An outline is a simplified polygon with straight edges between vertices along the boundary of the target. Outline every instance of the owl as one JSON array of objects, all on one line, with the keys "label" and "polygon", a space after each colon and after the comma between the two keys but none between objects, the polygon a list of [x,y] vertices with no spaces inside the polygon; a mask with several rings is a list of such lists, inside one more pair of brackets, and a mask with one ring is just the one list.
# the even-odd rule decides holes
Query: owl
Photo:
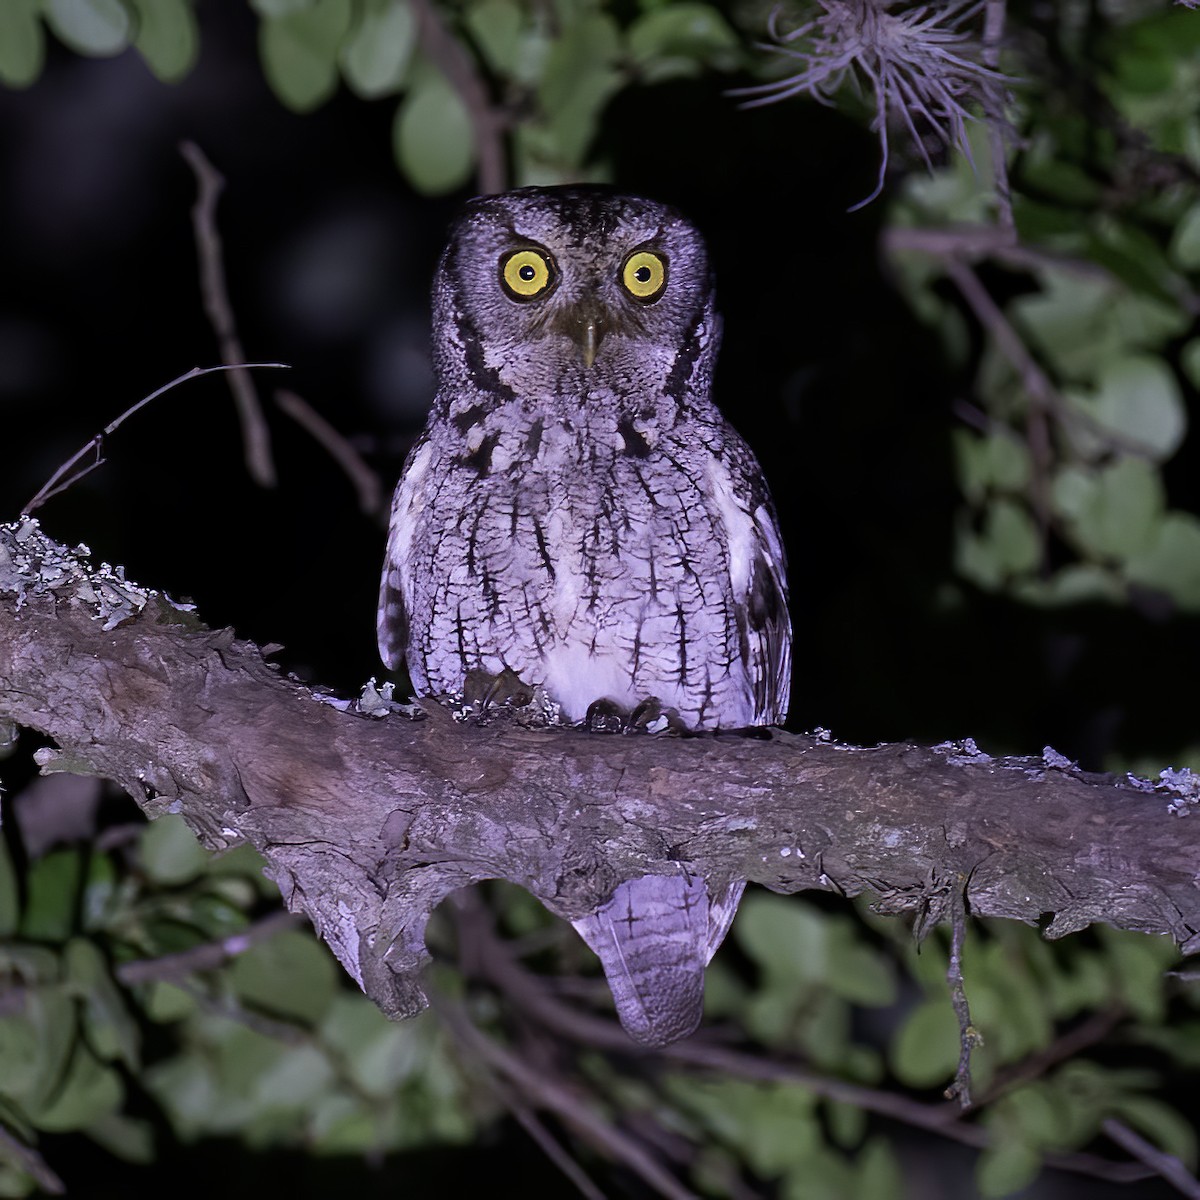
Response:
[{"label": "owl", "polygon": [[[418,694],[463,693],[468,674],[513,672],[528,686],[540,685],[569,721],[583,721],[598,702],[627,714],[648,703],[699,731],[782,723],[787,713],[791,659],[784,556],[771,499],[755,456],[709,399],[720,330],[704,239],[678,211],[656,202],[595,187],[529,188],[473,200],[454,224],[434,280],[433,346],[437,391],[426,427],[409,455],[394,496],[378,613],[379,652],[392,669],[405,664]],[[704,967],[732,919],[744,884],[736,883],[709,897],[706,884],[682,871],[622,883],[605,907],[575,924],[603,960],[625,1028],[645,1042],[682,1037],[698,1020]]]}]

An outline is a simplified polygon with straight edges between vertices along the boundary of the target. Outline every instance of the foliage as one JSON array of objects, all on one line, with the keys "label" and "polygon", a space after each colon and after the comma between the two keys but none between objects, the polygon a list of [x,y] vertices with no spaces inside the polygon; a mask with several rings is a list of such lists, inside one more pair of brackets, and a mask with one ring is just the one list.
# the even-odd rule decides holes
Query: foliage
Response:
[{"label": "foliage", "polygon": [[[324,945],[308,931],[257,932],[256,917],[270,917],[279,893],[263,876],[262,860],[245,845],[215,859],[205,853],[179,817],[166,816],[143,828],[132,846],[117,852],[76,845],[54,848],[19,871],[0,841],[0,1120],[23,1139],[34,1143],[39,1135],[80,1132],[120,1159],[147,1163],[157,1154],[155,1124],[143,1114],[146,1096],[182,1141],[232,1134],[255,1146],[300,1147],[318,1155],[377,1154],[415,1145],[467,1140],[487,1107],[473,1100],[431,1017],[392,1024],[348,982]],[[0,1196],[28,1195],[34,1182],[0,1146]],[[193,960],[197,946],[229,950]]]}]

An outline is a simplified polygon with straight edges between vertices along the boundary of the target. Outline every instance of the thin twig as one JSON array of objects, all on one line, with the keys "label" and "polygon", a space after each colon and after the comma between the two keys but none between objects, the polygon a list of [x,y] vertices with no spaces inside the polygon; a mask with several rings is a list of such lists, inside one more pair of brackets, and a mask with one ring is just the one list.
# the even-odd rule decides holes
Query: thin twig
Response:
[{"label": "thin twig", "polygon": [[115,974],[122,983],[130,985],[159,980],[176,980],[197,971],[215,969],[254,946],[273,937],[283,930],[300,927],[302,918],[285,910],[278,910],[252,923],[239,932],[213,942],[205,943],[177,953],[126,962],[116,968]]},{"label": "thin twig", "polygon": [[945,1091],[947,1099],[957,1100],[961,1111],[972,1108],[971,1085],[971,1058],[974,1048],[984,1043],[982,1037],[972,1022],[962,974],[962,954],[966,931],[966,878],[960,874],[951,889],[949,903],[951,922],[951,946],[946,976],[950,989],[951,1001],[959,1024],[960,1036],[960,1054],[954,1081]]},{"label": "thin twig", "polygon": [[0,1122],[0,1158],[6,1158],[19,1169],[31,1177],[42,1192],[52,1195],[62,1195],[66,1193],[66,1187],[62,1180],[49,1166],[38,1152],[11,1133],[5,1125]]},{"label": "thin twig", "polygon": [[[980,1150],[992,1142],[987,1128],[962,1121],[958,1104],[929,1104],[892,1092],[866,1087],[816,1072],[800,1064],[701,1042],[694,1038],[653,1050],[634,1043],[617,1023],[563,1004],[551,993],[544,978],[529,971],[515,961],[507,944],[487,928],[475,931],[479,967],[484,976],[515,1002],[539,1027],[611,1053],[643,1058],[654,1055],[665,1061],[745,1079],[796,1084],[825,1099],[844,1103]],[[1080,1152],[1050,1152],[1044,1156],[1047,1166],[1116,1182],[1132,1182],[1147,1178],[1153,1172],[1140,1163],[1121,1163]]]},{"label": "thin twig", "polygon": [[947,272],[979,320],[1017,371],[1030,402],[1026,419],[1026,437],[1031,463],[1030,500],[1037,523],[1042,550],[1040,557],[1045,562],[1045,549],[1051,522],[1050,475],[1053,468],[1053,453],[1048,424],[1048,412],[1065,412],[1065,406],[1048,378],[973,270],[960,260],[952,257],[945,260]]},{"label": "thin twig", "polygon": [[1006,154],[1005,88],[998,71],[1000,52],[1006,16],[1006,0],[987,0],[982,52],[983,63],[992,73],[983,78],[982,97],[987,124],[997,204],[997,215],[1000,228],[1010,241],[1016,242],[1016,232]]},{"label": "thin twig", "polygon": [[[223,362],[233,367],[242,362],[245,357],[238,335],[226,284],[221,237],[216,224],[216,206],[225,181],[194,142],[182,141],[178,149],[193,171],[197,184],[197,198],[192,210],[192,222],[197,249],[203,307],[215,333]],[[246,467],[252,479],[261,487],[275,487],[276,475],[271,453],[270,436],[252,378],[244,370],[234,369],[230,382],[241,425]]]},{"label": "thin twig", "polygon": [[1111,273],[1098,264],[1041,247],[1015,242],[1002,230],[992,225],[965,224],[942,227],[894,227],[883,232],[880,240],[887,251],[911,250],[943,258],[952,256],[967,261],[989,258],[1025,270],[1056,269],[1084,278],[1112,281]]},{"label": "thin twig", "polygon": [[586,1200],[605,1200],[604,1193],[596,1186],[566,1149],[561,1145],[538,1119],[533,1111],[516,1097],[511,1096],[508,1102],[515,1118],[547,1157],[570,1181]]},{"label": "thin twig", "polygon": [[1102,1131],[1125,1150],[1146,1165],[1178,1191],[1192,1200],[1200,1200],[1200,1183],[1178,1158],[1159,1149],[1122,1122],[1108,1117],[1102,1123]]},{"label": "thin twig", "polygon": [[381,515],[383,511],[383,487],[378,474],[362,458],[348,440],[299,395],[287,389],[277,389],[274,394],[275,403],[321,445],[341,468],[355,488],[360,509],[367,516]]},{"label": "thin twig", "polygon": [[539,1073],[476,1028],[459,1005],[442,996],[435,1005],[438,1014],[452,1029],[457,1038],[522,1091],[534,1103],[553,1112],[602,1153],[633,1171],[653,1190],[668,1200],[698,1200],[695,1194],[681,1184],[635,1141],[600,1117],[564,1084]]},{"label": "thin twig", "polygon": [[463,43],[449,31],[435,6],[428,0],[411,0],[411,7],[417,17],[421,47],[430,60],[441,70],[464,104],[473,129],[478,159],[478,188],[484,194],[505,191],[507,176],[503,132],[506,121],[492,103],[486,87],[469,52]]},{"label": "thin twig", "polygon": [[[237,363],[204,368],[193,368],[157,389],[126,410],[106,426],[69,459],[58,468],[47,482],[22,510],[22,515],[30,515],[46,501],[64,491],[105,462],[102,452],[104,439],[112,434],[119,426],[149,403],[182,383],[211,373],[235,370],[268,369],[290,369],[287,363]],[[74,474],[69,474],[85,455],[94,450],[96,454],[96,460]]]},{"label": "thin twig", "polygon": [[1126,1010],[1118,1004],[1098,1011],[1054,1040],[1049,1046],[1004,1069],[999,1070],[983,1095],[975,1099],[974,1108],[981,1108],[1017,1087],[1041,1077],[1052,1067],[1076,1056],[1089,1047],[1103,1040],[1125,1018]]}]

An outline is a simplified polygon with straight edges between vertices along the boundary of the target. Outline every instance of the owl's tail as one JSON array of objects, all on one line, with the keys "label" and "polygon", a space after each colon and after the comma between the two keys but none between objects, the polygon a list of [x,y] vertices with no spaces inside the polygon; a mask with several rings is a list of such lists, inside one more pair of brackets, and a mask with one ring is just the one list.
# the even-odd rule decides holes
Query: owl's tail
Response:
[{"label": "owl's tail", "polygon": [[690,1035],[698,1025],[702,1016],[704,971],[731,924],[746,883],[737,880],[712,897],[703,878],[678,874],[669,876],[647,875],[621,883],[601,909],[574,922],[574,927],[601,960],[622,1025],[632,1038],[647,1045],[664,1045]]}]

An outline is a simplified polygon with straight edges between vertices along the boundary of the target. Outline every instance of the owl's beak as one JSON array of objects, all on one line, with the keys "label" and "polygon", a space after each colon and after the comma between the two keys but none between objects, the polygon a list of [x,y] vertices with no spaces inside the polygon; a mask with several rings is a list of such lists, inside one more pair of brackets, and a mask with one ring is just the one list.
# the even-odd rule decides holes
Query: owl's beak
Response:
[{"label": "owl's beak", "polygon": [[611,319],[603,306],[594,300],[585,300],[566,312],[565,331],[577,345],[585,368],[590,369],[594,364],[601,341],[611,325]]},{"label": "owl's beak", "polygon": [[597,320],[588,320],[583,324],[581,334],[577,340],[580,347],[582,358],[586,368],[591,368],[594,363],[596,355],[602,335],[602,327]]}]

